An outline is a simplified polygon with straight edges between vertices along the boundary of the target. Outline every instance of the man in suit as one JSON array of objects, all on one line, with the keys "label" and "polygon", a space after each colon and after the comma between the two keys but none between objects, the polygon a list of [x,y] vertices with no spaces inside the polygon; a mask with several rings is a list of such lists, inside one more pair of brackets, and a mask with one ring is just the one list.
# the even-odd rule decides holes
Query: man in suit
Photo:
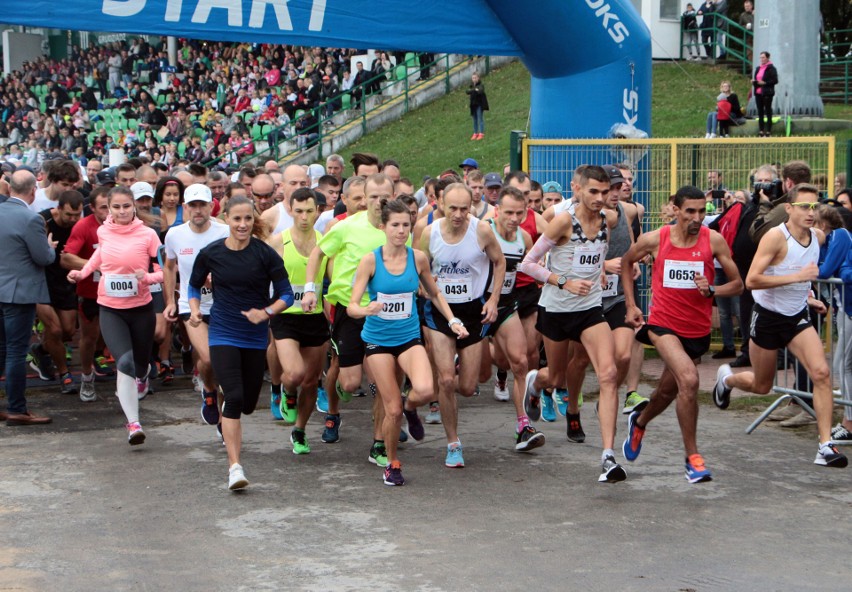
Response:
[{"label": "man in suit", "polygon": [[47,424],[51,422],[50,417],[39,417],[29,412],[25,398],[26,378],[25,360],[35,314],[36,304],[50,302],[43,268],[53,262],[56,256],[55,249],[56,244],[46,232],[44,219],[28,208],[35,198],[36,178],[32,173],[22,170],[12,174],[9,199],[0,204],[0,242],[4,247],[5,257],[0,258],[0,367],[5,369],[5,386],[7,401],[7,413],[0,412],[0,420],[5,420],[7,426]]}]

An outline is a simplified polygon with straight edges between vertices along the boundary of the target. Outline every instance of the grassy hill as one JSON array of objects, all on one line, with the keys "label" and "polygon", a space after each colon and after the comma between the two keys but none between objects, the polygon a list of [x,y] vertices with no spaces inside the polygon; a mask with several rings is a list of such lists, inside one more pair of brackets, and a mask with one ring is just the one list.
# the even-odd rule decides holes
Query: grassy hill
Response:
[{"label": "grassy hill", "polygon": [[[350,146],[341,153],[347,162],[354,151],[375,152],[381,159],[392,158],[400,162],[402,172],[417,184],[424,175],[435,175],[446,168],[455,167],[466,157],[475,158],[484,171],[500,171],[508,159],[508,140],[510,130],[527,130],[529,111],[529,73],[519,61],[489,73],[484,80],[491,110],[485,114],[486,132],[483,141],[469,141],[472,130],[467,94],[461,89],[386,126]],[[723,67],[688,63],[655,65],[653,71],[652,114],[653,137],[704,137],[706,115],[713,108],[721,80],[730,80],[735,91],[744,101],[749,89],[749,79]],[[846,141],[852,139],[852,131],[837,133],[837,169],[845,168]],[[852,119],[852,106],[826,105],[826,117]]]}]

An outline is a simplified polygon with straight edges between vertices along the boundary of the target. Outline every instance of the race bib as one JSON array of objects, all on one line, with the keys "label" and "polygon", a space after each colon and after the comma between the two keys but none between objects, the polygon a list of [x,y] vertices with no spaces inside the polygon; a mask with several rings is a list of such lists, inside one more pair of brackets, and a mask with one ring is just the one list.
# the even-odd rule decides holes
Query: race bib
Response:
[{"label": "race bib", "polygon": [[606,274],[606,285],[602,292],[602,297],[606,298],[609,297],[615,297],[618,293],[618,286],[620,278],[619,274]]},{"label": "race bib", "polygon": [[207,303],[211,303],[213,299],[213,293],[212,289],[202,285],[201,291],[200,289],[201,296],[200,300],[202,304]]},{"label": "race bib", "polygon": [[291,285],[293,291],[294,297],[294,302],[292,306],[295,308],[301,308],[301,303],[304,296],[304,285]]},{"label": "race bib", "polygon": [[604,258],[602,244],[587,244],[575,246],[573,258],[572,269],[575,273],[582,274],[589,274],[601,269]]},{"label": "race bib", "polygon": [[412,313],[413,293],[388,294],[377,292],[377,300],[382,306],[382,310],[379,312],[378,317],[385,320],[397,320],[410,318]]},{"label": "race bib", "polygon": [[507,295],[511,293],[514,287],[516,279],[516,270],[511,272],[506,272],[504,280],[502,285],[501,294]]},{"label": "race bib", "polygon": [[157,283],[155,284],[151,284],[149,285],[149,289],[152,294],[155,293],[160,293],[163,291],[163,287],[161,283]]},{"label": "race bib", "polygon": [[438,277],[437,284],[448,303],[460,303],[472,301],[472,279],[470,275],[458,278],[454,278]]},{"label": "race bib", "polygon": [[138,295],[138,282],[137,277],[133,274],[108,274],[104,276],[104,285],[106,295],[111,297],[124,298],[133,297]]},{"label": "race bib", "polygon": [[677,289],[697,289],[694,280],[697,274],[703,274],[704,270],[704,262],[700,261],[688,261],[666,260],[664,266],[664,270],[663,287]]}]

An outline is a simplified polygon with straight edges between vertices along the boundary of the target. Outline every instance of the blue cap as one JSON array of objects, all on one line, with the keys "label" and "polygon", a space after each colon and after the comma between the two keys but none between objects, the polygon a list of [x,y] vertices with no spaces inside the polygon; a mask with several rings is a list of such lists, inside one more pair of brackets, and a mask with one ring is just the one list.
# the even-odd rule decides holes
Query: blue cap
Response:
[{"label": "blue cap", "polygon": [[472,167],[475,169],[479,169],[477,161],[471,158],[466,158],[465,160],[461,162],[460,167]]},{"label": "blue cap", "polygon": [[549,181],[542,184],[542,189],[543,193],[562,193],[562,189],[561,185],[557,182],[553,181]]}]

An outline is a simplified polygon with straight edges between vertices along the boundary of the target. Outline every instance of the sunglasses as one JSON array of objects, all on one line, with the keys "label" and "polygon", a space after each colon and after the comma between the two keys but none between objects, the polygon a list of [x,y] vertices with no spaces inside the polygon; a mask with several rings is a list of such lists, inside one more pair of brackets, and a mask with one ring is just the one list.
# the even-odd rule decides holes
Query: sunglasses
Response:
[{"label": "sunglasses", "polygon": [[803,209],[807,209],[814,210],[821,205],[819,202],[793,202],[789,205]]}]

